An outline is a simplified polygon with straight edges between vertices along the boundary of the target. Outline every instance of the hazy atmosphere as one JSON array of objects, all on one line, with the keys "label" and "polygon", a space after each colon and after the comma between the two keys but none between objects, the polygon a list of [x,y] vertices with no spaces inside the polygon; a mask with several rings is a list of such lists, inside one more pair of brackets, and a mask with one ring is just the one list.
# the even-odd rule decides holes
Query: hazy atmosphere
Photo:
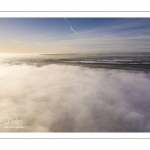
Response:
[{"label": "hazy atmosphere", "polygon": [[150,52],[150,18],[0,18],[0,52],[3,53],[88,53],[111,52]]},{"label": "hazy atmosphere", "polygon": [[150,132],[150,64],[150,18],[0,18],[0,110],[0,132]]}]

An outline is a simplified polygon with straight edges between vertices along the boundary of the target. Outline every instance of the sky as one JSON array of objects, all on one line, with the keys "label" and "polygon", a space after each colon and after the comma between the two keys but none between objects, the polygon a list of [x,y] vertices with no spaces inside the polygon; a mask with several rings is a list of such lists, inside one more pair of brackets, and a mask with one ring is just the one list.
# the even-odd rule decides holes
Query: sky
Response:
[{"label": "sky", "polygon": [[94,53],[117,52],[150,52],[150,18],[0,18],[0,53]]}]

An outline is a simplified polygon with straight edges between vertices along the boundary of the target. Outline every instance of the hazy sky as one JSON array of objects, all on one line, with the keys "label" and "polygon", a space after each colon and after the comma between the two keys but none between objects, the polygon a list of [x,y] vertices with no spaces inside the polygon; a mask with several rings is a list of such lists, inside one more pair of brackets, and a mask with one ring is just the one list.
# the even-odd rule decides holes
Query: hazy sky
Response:
[{"label": "hazy sky", "polygon": [[105,52],[150,52],[150,18],[89,18],[0,18],[0,52],[3,53],[65,53],[82,53]]}]

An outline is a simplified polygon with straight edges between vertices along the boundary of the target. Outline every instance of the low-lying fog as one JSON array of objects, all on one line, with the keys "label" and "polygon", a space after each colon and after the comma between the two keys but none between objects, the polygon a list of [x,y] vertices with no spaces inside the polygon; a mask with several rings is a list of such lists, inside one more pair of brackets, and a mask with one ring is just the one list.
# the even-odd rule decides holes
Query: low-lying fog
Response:
[{"label": "low-lying fog", "polygon": [[[145,132],[150,131],[150,73],[116,70],[98,69],[92,69],[85,67],[51,64],[40,67],[24,64],[19,65],[1,64],[0,67],[0,131],[13,131],[36,132]],[[19,125],[14,122],[8,122],[7,119],[13,120],[17,119],[22,119],[21,127],[22,125],[24,127],[19,129],[11,128],[6,128],[3,126],[15,125]]]}]

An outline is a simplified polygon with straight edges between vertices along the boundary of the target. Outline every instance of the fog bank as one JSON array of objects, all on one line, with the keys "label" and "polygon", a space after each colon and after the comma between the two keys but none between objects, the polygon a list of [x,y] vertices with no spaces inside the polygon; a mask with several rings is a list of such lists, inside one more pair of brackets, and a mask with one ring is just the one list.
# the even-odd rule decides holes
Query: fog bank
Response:
[{"label": "fog bank", "polygon": [[23,118],[22,129],[9,129],[3,128],[4,124],[0,124],[0,131],[13,131],[36,132],[145,132],[150,131],[150,91],[149,93],[150,85],[150,74],[115,70],[95,69],[74,66],[56,65],[47,65],[39,67],[28,65],[0,65],[0,119],[3,120],[17,118]]}]

